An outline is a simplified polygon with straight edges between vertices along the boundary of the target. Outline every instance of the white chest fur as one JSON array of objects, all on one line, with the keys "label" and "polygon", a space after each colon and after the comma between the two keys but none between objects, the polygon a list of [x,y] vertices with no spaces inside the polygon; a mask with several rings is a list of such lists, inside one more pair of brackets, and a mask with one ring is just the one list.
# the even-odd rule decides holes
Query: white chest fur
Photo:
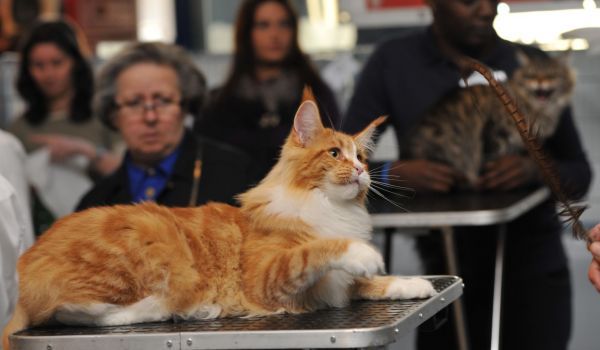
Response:
[{"label": "white chest fur", "polygon": [[300,195],[289,191],[282,187],[276,187],[271,193],[271,201],[266,207],[267,212],[291,218],[298,218],[302,220],[313,227],[316,232],[324,236],[333,237],[338,237],[357,238],[367,240],[371,239],[372,225],[370,217],[366,209],[362,206],[354,201],[332,200],[325,195],[320,189],[315,189],[307,193]]}]

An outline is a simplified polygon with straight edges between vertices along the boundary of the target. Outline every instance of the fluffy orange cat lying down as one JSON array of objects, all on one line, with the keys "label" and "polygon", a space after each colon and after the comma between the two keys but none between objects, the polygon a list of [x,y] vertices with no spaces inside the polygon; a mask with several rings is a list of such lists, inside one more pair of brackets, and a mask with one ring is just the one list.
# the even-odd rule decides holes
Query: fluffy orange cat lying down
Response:
[{"label": "fluffy orange cat lying down", "polygon": [[316,104],[309,98],[301,104],[295,117],[294,126],[282,150],[279,162],[259,185],[240,196],[241,209],[216,202],[195,208],[169,208],[150,203],[94,208],[65,217],[54,224],[19,260],[19,299],[13,316],[3,333],[4,348],[8,350],[8,335],[27,327],[55,320],[66,324],[117,325],[164,320],[172,318],[197,319],[247,315],[261,315],[282,312],[300,313],[330,306],[346,306],[351,298],[382,299],[406,299],[430,297],[436,291],[426,279],[379,275],[384,269],[381,255],[368,243],[372,228],[364,203],[371,182],[365,163],[374,130],[384,119],[379,118],[357,135],[351,136],[323,127]]}]

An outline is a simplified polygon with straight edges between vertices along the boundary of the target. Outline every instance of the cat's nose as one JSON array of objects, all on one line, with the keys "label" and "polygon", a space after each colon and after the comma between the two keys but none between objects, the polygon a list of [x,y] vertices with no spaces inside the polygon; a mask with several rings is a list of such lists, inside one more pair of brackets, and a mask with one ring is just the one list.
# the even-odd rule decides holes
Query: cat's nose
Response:
[{"label": "cat's nose", "polygon": [[361,175],[364,170],[363,168],[359,166],[355,166],[355,168],[357,171],[357,175]]}]

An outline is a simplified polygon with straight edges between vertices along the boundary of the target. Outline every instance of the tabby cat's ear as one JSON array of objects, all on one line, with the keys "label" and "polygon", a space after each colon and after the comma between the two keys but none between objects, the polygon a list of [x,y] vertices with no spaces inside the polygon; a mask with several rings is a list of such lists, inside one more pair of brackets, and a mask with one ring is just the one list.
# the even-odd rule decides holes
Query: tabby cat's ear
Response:
[{"label": "tabby cat's ear", "polygon": [[297,143],[303,147],[307,146],[317,136],[321,133],[324,128],[319,113],[318,108],[315,102],[311,100],[304,100],[298,109],[294,118],[294,125],[293,129],[294,139]]},{"label": "tabby cat's ear", "polygon": [[380,116],[369,124],[366,128],[361,131],[353,136],[355,141],[358,146],[369,151],[373,151],[374,147],[373,137],[378,126],[384,123],[388,116]]},{"label": "tabby cat's ear", "polygon": [[517,49],[515,52],[518,63],[522,66],[529,64],[530,60],[529,56],[523,51],[521,49]]},{"label": "tabby cat's ear", "polygon": [[570,48],[567,50],[565,50],[555,56],[558,61],[562,64],[568,66],[570,65],[571,61],[572,53],[572,49]]}]

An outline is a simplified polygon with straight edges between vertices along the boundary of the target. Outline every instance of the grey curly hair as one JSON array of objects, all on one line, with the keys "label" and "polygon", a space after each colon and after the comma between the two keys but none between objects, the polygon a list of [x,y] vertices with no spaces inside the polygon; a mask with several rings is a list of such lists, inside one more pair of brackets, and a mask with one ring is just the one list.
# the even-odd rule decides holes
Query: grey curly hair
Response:
[{"label": "grey curly hair", "polygon": [[94,116],[100,120],[111,129],[116,130],[112,120],[117,109],[115,100],[116,92],[116,81],[119,75],[126,69],[138,63],[152,63],[169,66],[177,73],[182,100],[181,106],[184,112],[198,117],[205,99],[207,89],[205,78],[192,59],[183,48],[170,44],[155,42],[149,43],[136,43],[129,46],[105,63],[98,74],[96,88],[92,104]]}]

